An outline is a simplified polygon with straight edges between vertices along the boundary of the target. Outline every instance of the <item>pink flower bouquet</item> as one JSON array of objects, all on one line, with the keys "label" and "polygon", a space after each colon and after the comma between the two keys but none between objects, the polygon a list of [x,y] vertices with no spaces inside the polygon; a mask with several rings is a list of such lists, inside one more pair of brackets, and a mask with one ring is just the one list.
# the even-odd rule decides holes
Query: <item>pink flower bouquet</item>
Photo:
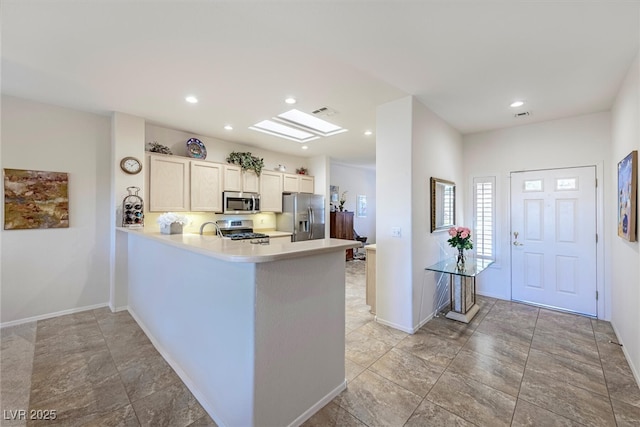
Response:
[{"label": "pink flower bouquet", "polygon": [[466,227],[451,227],[448,232],[451,237],[447,242],[453,247],[459,249],[457,250],[472,249],[473,247],[473,243],[471,239],[471,230]]}]

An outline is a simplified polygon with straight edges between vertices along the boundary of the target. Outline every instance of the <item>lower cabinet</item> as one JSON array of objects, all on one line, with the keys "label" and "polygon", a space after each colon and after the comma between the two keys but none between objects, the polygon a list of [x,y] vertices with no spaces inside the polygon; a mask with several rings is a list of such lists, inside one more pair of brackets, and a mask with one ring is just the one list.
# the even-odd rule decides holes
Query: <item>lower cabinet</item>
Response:
[{"label": "lower cabinet", "polygon": [[290,243],[291,241],[292,236],[291,235],[287,235],[285,236],[270,236],[269,240],[270,240],[271,243]]},{"label": "lower cabinet", "polygon": [[[354,240],[353,229],[353,212],[330,212],[330,237],[348,240]],[[353,260],[353,249],[346,249],[346,260]]]},{"label": "lower cabinet", "polygon": [[370,306],[370,311],[372,314],[376,314],[376,244],[365,246],[366,260],[366,304]]}]

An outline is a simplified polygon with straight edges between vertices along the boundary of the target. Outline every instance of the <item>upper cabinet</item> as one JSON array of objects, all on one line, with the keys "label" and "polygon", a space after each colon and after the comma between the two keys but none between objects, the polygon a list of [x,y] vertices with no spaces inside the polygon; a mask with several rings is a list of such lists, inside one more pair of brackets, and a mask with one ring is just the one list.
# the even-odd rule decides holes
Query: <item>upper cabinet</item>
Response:
[{"label": "upper cabinet", "polygon": [[148,155],[148,179],[147,183],[148,193],[148,212],[178,212],[183,211],[222,212],[222,187],[223,165],[211,162],[192,160],[183,157],[164,155]]},{"label": "upper cabinet", "polygon": [[148,165],[145,169],[146,173],[146,209],[150,212],[182,212],[186,211],[203,212],[223,212],[222,191],[230,191],[259,193],[261,198],[261,212],[282,212],[282,192],[314,193],[314,177],[296,174],[285,174],[275,171],[263,170],[259,178],[253,171],[242,171],[240,166],[210,162],[163,154],[148,154]]},{"label": "upper cabinet", "polygon": [[258,193],[260,189],[259,186],[259,178],[254,171],[242,171],[239,165],[226,164],[224,167],[224,182],[223,187],[224,191],[247,192],[251,192]]},{"label": "upper cabinet", "polygon": [[299,192],[304,193],[308,193],[313,194],[314,192],[314,177],[312,177],[304,175],[299,175]]},{"label": "upper cabinet", "polygon": [[190,170],[190,185],[191,189],[190,194],[191,198],[190,202],[190,211],[196,211],[222,212],[223,208],[222,203],[222,187],[223,165],[215,163],[200,161],[191,161]]},{"label": "upper cabinet", "polygon": [[241,191],[258,193],[260,192],[259,179],[258,175],[253,171],[244,171],[242,174],[243,190]]},{"label": "upper cabinet", "polygon": [[148,201],[149,211],[186,211],[190,210],[190,183],[189,168],[190,160],[186,158],[171,156],[150,155],[149,159],[148,174],[149,178],[148,189]]},{"label": "upper cabinet", "polygon": [[283,174],[279,172],[267,171],[263,170],[260,177],[260,194],[261,212],[282,212],[283,175]]},{"label": "upper cabinet", "polygon": [[241,192],[243,183],[242,182],[242,171],[240,167],[236,165],[226,164],[224,167],[224,183],[223,185],[224,191],[232,191]]},{"label": "upper cabinet", "polygon": [[297,174],[288,174],[284,173],[283,176],[283,192],[288,193],[307,193],[314,194],[314,178],[309,176]]},{"label": "upper cabinet", "polygon": [[297,175],[289,174],[283,174],[283,191],[286,192],[297,193],[299,190],[299,183]]}]

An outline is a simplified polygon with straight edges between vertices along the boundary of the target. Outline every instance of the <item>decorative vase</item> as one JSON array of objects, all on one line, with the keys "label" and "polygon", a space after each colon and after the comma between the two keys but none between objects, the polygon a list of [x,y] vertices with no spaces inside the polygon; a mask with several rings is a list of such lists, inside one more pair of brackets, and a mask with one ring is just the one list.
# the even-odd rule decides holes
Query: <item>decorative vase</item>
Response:
[{"label": "decorative vase", "polygon": [[168,225],[164,225],[160,227],[161,234],[182,234],[183,232],[183,224],[174,222]]},{"label": "decorative vase", "polygon": [[460,269],[463,269],[465,265],[465,260],[464,249],[462,248],[458,248],[458,253],[456,262],[456,266]]}]

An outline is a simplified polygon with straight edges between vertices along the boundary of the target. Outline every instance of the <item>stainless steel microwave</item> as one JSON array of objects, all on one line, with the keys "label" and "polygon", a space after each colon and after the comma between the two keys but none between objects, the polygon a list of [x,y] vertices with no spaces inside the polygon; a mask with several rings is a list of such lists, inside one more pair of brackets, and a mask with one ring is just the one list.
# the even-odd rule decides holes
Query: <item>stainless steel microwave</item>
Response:
[{"label": "stainless steel microwave", "polygon": [[260,213],[260,196],[258,193],[236,192],[223,192],[223,212],[227,214]]}]

